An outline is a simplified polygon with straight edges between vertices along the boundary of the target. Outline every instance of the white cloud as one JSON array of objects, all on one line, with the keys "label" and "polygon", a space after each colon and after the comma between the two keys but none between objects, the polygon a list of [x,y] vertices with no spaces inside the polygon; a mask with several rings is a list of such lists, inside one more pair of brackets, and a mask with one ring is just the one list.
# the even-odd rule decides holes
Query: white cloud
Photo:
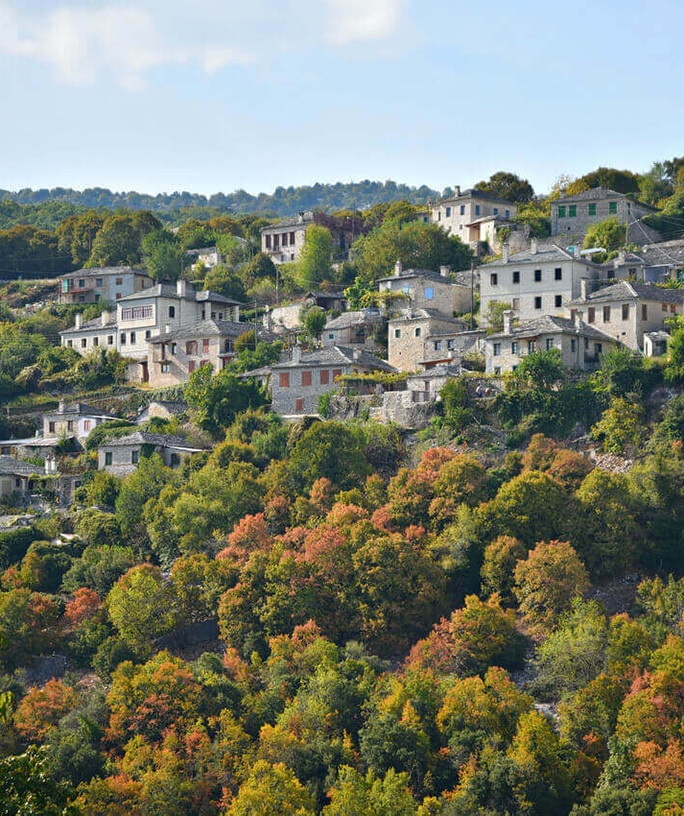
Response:
[{"label": "white cloud", "polygon": [[29,57],[52,65],[60,82],[71,84],[92,84],[104,73],[126,89],[137,90],[144,86],[148,72],[162,65],[198,62],[205,72],[213,73],[230,64],[246,64],[252,59],[247,52],[229,47],[204,46],[172,47],[163,38],[156,25],[154,17],[146,10],[131,6],[90,8],[71,6],[63,6],[43,14],[23,15],[7,3],[0,0],[0,53]]},{"label": "white cloud", "polygon": [[324,0],[329,10],[327,38],[332,44],[345,45],[355,41],[382,39],[391,36],[398,28],[401,15],[402,0]]}]

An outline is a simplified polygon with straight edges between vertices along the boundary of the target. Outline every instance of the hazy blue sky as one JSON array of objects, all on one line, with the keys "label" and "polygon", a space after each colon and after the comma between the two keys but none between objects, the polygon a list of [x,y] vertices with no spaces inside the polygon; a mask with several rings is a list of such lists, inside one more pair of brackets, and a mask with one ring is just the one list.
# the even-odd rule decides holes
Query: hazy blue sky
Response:
[{"label": "hazy blue sky", "polygon": [[680,0],[537,0],[476,2],[456,0],[137,0],[123,1],[0,0],[0,188],[102,185],[116,190],[226,192],[242,187],[252,193],[311,182],[390,178],[412,184],[468,186],[500,168],[519,172],[543,192],[562,171],[577,176],[602,164],[643,171],[655,160],[684,154],[684,75],[682,53],[684,6]]}]

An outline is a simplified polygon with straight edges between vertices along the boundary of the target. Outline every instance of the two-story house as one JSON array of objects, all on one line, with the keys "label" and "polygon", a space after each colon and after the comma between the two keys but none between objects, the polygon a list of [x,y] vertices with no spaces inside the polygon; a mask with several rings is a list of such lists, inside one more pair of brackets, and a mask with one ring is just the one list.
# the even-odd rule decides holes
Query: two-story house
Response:
[{"label": "two-story house", "polygon": [[641,229],[635,231],[631,229],[634,223],[656,210],[648,205],[634,200],[626,195],[604,187],[596,187],[571,196],[563,194],[557,199],[550,202],[551,208],[551,235],[584,235],[591,226],[612,217],[618,219],[620,223],[629,227],[628,240],[644,242],[644,235]]},{"label": "two-story house", "polygon": [[517,214],[518,205],[514,202],[501,199],[485,191],[475,189],[461,190],[460,186],[456,186],[454,196],[440,201],[430,209],[430,220],[440,225],[451,235],[457,237],[464,243],[470,245],[484,241],[493,247],[495,242],[495,228],[513,220]]},{"label": "two-story house", "polygon": [[342,291],[334,292],[311,291],[293,301],[267,309],[263,319],[263,325],[272,332],[281,333],[301,327],[301,318],[305,309],[312,306],[316,306],[326,311],[343,311],[346,307],[347,301]]},{"label": "two-story house", "polygon": [[541,245],[533,238],[529,249],[511,254],[504,245],[502,258],[480,267],[481,325],[487,325],[487,315],[491,302],[506,303],[520,321],[535,319],[544,315],[563,316],[570,301],[579,296],[582,278],[587,278],[593,282],[606,278],[608,273],[606,269],[583,258],[578,252],[574,254],[553,244]]},{"label": "two-story house", "polygon": [[80,441],[85,440],[93,429],[104,422],[120,418],[109,413],[80,402],[69,403],[60,399],[57,410],[46,412],[43,416],[43,438],[52,438],[74,436]]},{"label": "two-story house", "polygon": [[360,219],[353,217],[338,217],[319,212],[305,211],[292,218],[283,219],[274,224],[261,229],[261,251],[269,256],[274,263],[296,262],[305,244],[307,229],[314,224],[328,229],[332,235],[334,255],[339,258],[346,257],[349,249],[354,241],[369,230]]},{"label": "two-story house", "polygon": [[428,270],[412,269],[404,270],[401,262],[397,261],[393,275],[381,278],[377,281],[379,293],[388,293],[393,301],[393,306],[400,309],[423,308],[451,317],[456,313],[470,312],[473,296],[472,286],[452,280],[450,267],[442,266],[439,273]]},{"label": "two-story house", "polygon": [[613,338],[598,329],[583,322],[578,315],[571,319],[548,315],[515,324],[513,313],[509,311],[504,314],[504,330],[485,337],[486,363],[486,372],[490,374],[503,374],[513,372],[524,358],[534,353],[555,348],[559,350],[563,365],[570,369],[585,370],[597,367],[601,354],[618,344]]},{"label": "two-story house", "polygon": [[322,345],[327,346],[331,345],[344,346],[364,346],[370,351],[379,350],[381,341],[384,349],[384,341],[381,337],[386,320],[385,316],[379,309],[371,308],[345,312],[327,322],[322,333]]},{"label": "two-story house", "polygon": [[148,342],[148,362],[149,382],[152,387],[162,387],[176,385],[188,382],[191,374],[201,366],[208,365],[216,372],[222,370],[236,355],[234,344],[236,339],[250,330],[249,324],[223,320],[213,320],[209,319],[152,337]]},{"label": "two-story house", "polygon": [[444,337],[444,348],[446,352],[448,343],[447,339],[468,329],[466,322],[429,309],[418,308],[408,310],[388,321],[388,361],[391,366],[402,371],[418,371],[422,363],[431,356],[429,350],[436,336]]},{"label": "two-story house", "polygon": [[103,470],[117,476],[125,476],[136,470],[142,457],[154,453],[160,454],[165,465],[169,467],[176,467],[186,458],[205,449],[191,444],[184,438],[140,431],[135,431],[128,435],[108,440],[98,447],[98,469]]},{"label": "two-story house", "polygon": [[663,330],[667,319],[684,314],[684,290],[663,288],[653,284],[623,281],[592,291],[588,281],[582,281],[580,296],[566,304],[572,316],[577,315],[587,324],[595,327],[633,350],[644,351],[644,334]]},{"label": "two-story house", "polygon": [[[339,389],[339,379],[345,375],[379,372],[395,373],[395,369],[386,362],[376,357],[363,349],[334,346],[329,346],[310,352],[301,354],[299,347],[295,345],[291,359],[269,367],[271,372],[271,389],[273,410],[285,416],[306,415],[317,415],[319,411],[318,401],[320,396]],[[254,372],[254,376],[260,376],[260,372]]]},{"label": "two-story house", "polygon": [[86,268],[59,276],[59,303],[92,303],[100,301],[110,301],[115,302],[126,296],[151,287],[154,282],[143,270],[135,269],[129,266]]}]

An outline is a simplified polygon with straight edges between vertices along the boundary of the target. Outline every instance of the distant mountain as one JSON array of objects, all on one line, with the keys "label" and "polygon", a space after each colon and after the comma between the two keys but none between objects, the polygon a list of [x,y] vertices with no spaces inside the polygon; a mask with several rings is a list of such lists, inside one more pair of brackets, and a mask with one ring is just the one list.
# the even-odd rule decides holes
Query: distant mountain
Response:
[{"label": "distant mountain", "polygon": [[[379,182],[366,180],[361,182],[326,184],[295,187],[277,187],[272,194],[263,193],[254,196],[241,189],[229,194],[219,193],[209,196],[185,192],[151,195],[132,192],[116,193],[104,188],[91,188],[81,191],[65,188],[10,191],[0,189],[0,200],[9,199],[23,205],[39,205],[46,202],[61,202],[80,207],[113,209],[124,208],[139,210],[143,209],[162,214],[188,208],[211,208],[222,212],[247,213],[281,216],[291,216],[301,211],[315,209],[329,211],[353,208],[366,209],[378,203],[406,199],[415,204],[424,204],[439,197],[442,193],[426,186],[414,187],[392,181]],[[451,195],[451,188],[442,192]]]}]

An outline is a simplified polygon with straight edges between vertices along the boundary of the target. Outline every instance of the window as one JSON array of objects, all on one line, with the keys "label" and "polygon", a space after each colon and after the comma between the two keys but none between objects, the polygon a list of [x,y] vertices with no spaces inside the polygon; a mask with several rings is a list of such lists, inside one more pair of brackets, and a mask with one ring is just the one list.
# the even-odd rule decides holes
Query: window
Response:
[{"label": "window", "polygon": [[498,208],[493,208],[493,213],[494,215],[498,215]]},{"label": "window", "polygon": [[209,352],[209,339],[205,337],[202,341],[203,353],[206,353],[205,354]]},{"label": "window", "polygon": [[550,349],[554,348],[554,339],[552,338],[546,338],[545,345],[546,350],[550,350]]},{"label": "window", "polygon": [[87,340],[86,338],[82,338],[81,341],[81,346],[82,348],[86,348],[87,346]]},{"label": "window", "polygon": [[89,420],[85,420],[84,423],[84,431],[90,431],[91,427],[91,421]]},{"label": "window", "polygon": [[170,371],[170,363],[164,361],[161,365],[161,372],[164,373],[169,373]]},{"label": "window", "polygon": [[515,311],[519,310],[520,304],[520,299],[518,298],[513,298],[512,301],[512,309]]},{"label": "window", "polygon": [[431,287],[427,287],[424,291],[424,296],[426,300],[430,300],[434,299],[434,289]]},{"label": "window", "polygon": [[554,299],[554,303],[556,308],[561,308],[562,306],[562,295],[555,295]]},{"label": "window", "polygon": [[121,316],[122,314],[122,321],[128,321],[146,319],[151,319],[153,316],[153,307],[149,304],[148,306],[132,307],[122,309]]},{"label": "window", "polygon": [[571,338],[571,352],[576,352],[576,340],[575,338]]},{"label": "window", "polygon": [[676,305],[674,304],[670,304],[670,312],[674,314],[676,311]]},{"label": "window", "polygon": [[96,278],[96,287],[102,287],[103,285],[103,279],[101,278]]},{"label": "window", "polygon": [[596,214],[596,205],[595,203],[593,204],[589,204],[588,207],[588,215],[591,216],[595,216]]},{"label": "window", "polygon": [[532,353],[536,352],[536,341],[531,339],[528,343],[528,353],[532,354]]},{"label": "window", "polygon": [[589,348],[589,340],[586,336],[584,339],[584,346],[585,350],[588,350]]},{"label": "window", "polygon": [[629,304],[622,304],[621,311],[622,320],[628,320],[629,318],[630,309]]},{"label": "window", "polygon": [[438,221],[441,221],[441,211],[438,211],[437,218],[438,216]]},{"label": "window", "polygon": [[73,346],[73,342],[72,340],[68,340],[67,342],[67,346],[70,348],[74,347]]},{"label": "window", "polygon": [[138,450],[132,450],[131,453],[131,463],[135,465],[139,464],[139,457],[140,451]]},{"label": "window", "polygon": [[194,360],[190,360],[188,364],[188,370],[191,375],[195,370],[195,362]]},{"label": "window", "polygon": [[559,206],[558,209],[558,217],[561,218],[565,218],[566,214],[566,207],[564,206]]},{"label": "window", "polygon": [[415,337],[420,337],[421,335],[421,328],[419,327],[418,326],[415,330]]},{"label": "window", "polygon": [[498,274],[496,273],[491,273],[490,276],[490,285],[493,286],[497,286],[498,284]]},{"label": "window", "polygon": [[664,303],[662,305],[662,311],[665,312],[667,311],[667,305],[668,304]]},{"label": "window", "polygon": [[451,339],[447,341],[447,349],[450,350],[454,350],[455,348],[455,341],[452,339]]},{"label": "window", "polygon": [[577,216],[577,206],[575,205],[570,205],[568,211],[568,217],[572,218]]},{"label": "window", "polygon": [[330,340],[334,340],[334,333],[329,333],[328,335],[328,339]]},{"label": "window", "polygon": [[126,337],[125,333],[122,332],[120,335],[120,343],[122,346],[126,344]]},{"label": "window", "polygon": [[542,271],[541,269],[538,269],[534,270],[534,281],[537,282],[541,282],[542,280]]},{"label": "window", "polygon": [[55,433],[56,427],[56,426],[54,421],[50,421],[48,425],[49,427],[49,432],[51,433]]},{"label": "window", "polygon": [[501,373],[501,368],[502,367],[498,366],[494,368],[494,374],[496,375],[500,375]]},{"label": "window", "polygon": [[515,285],[520,283],[520,272],[515,270],[512,274],[512,281]]},{"label": "window", "polygon": [[301,375],[301,386],[312,386],[312,371],[304,371]]},{"label": "window", "polygon": [[280,235],[278,234],[274,234],[273,237],[273,246],[274,250],[279,250],[280,246]]},{"label": "window", "polygon": [[501,351],[501,343],[494,343],[493,346],[493,356],[499,356]]},{"label": "window", "polygon": [[284,388],[288,388],[290,385],[290,377],[289,372],[281,372],[279,375],[279,387]]},{"label": "window", "polygon": [[554,271],[554,280],[558,281],[562,280],[562,268],[555,268]]},{"label": "window", "polygon": [[517,355],[518,353],[519,345],[518,341],[513,341],[511,344],[511,353]]},{"label": "window", "polygon": [[118,291],[115,295],[116,300],[122,299],[120,298],[122,297],[121,293],[118,293]]},{"label": "window", "polygon": [[130,342],[131,344],[135,344],[136,342],[136,332],[130,332]]},{"label": "window", "polygon": [[481,210],[480,205],[476,205],[475,208],[475,212],[476,216],[479,216]]},{"label": "window", "polygon": [[617,202],[610,202],[609,205],[609,213],[612,214],[616,214],[617,212]]},{"label": "window", "polygon": [[268,234],[265,237],[265,244],[266,248],[270,249],[271,247],[271,236],[272,235]]},{"label": "window", "polygon": [[593,307],[589,307],[588,310],[587,322],[591,324],[595,323],[595,308]]},{"label": "window", "polygon": [[120,277],[115,279],[115,285],[119,286],[123,285],[123,279]]},{"label": "window", "polygon": [[340,369],[333,369],[332,375],[333,379],[333,382],[337,381],[342,375],[342,370]]},{"label": "window", "polygon": [[177,453],[171,453],[170,458],[170,465],[171,467],[175,467],[179,465],[180,463],[180,455]]},{"label": "window", "polygon": [[451,217],[451,207],[447,207],[446,210],[446,217],[449,218]]},{"label": "window", "polygon": [[648,308],[646,303],[642,304],[641,313],[641,317],[644,322],[648,319]]},{"label": "window", "polygon": [[440,351],[442,347],[442,341],[440,340],[434,342],[434,350],[436,351]]},{"label": "window", "polygon": [[177,353],[178,347],[176,342],[172,342],[171,345],[171,353],[172,355],[176,355]]},{"label": "window", "polygon": [[401,337],[401,329],[395,329],[394,331],[394,335],[395,339],[400,339]]},{"label": "window", "polygon": [[595,345],[596,353],[600,355],[600,353],[601,355],[603,350],[602,343],[596,343]]},{"label": "window", "polygon": [[289,233],[284,233],[282,236],[282,246],[284,247],[288,246],[288,243]]},{"label": "window", "polygon": [[112,464],[112,453],[111,451],[109,452],[105,452],[105,466],[111,466]]},{"label": "window", "polygon": [[611,321],[611,307],[609,306],[604,306],[603,309],[603,322],[606,323]]},{"label": "window", "polygon": [[145,333],[145,339],[148,340],[151,338],[151,330],[146,330]]},{"label": "window", "polygon": [[295,242],[295,232],[291,232],[290,235],[290,246],[294,246]]},{"label": "window", "polygon": [[298,412],[302,412],[304,409],[304,402],[302,398],[297,398],[295,401],[295,410]]},{"label": "window", "polygon": [[330,372],[327,370],[320,370],[320,384],[323,385],[328,385],[329,383],[329,378]]},{"label": "window", "polygon": [[534,307],[537,311],[542,309],[542,297],[537,295],[534,299]]},{"label": "window", "polygon": [[508,219],[510,218],[510,210],[506,209],[505,212],[505,218]]},{"label": "window", "polygon": [[168,317],[171,318],[175,318],[175,306],[169,306],[168,309]]},{"label": "window", "polygon": [[84,288],[85,284],[85,280],[83,279],[79,279],[78,282],[78,287],[80,288]]},{"label": "window", "polygon": [[73,431],[74,429],[74,424],[73,420],[69,420],[68,422],[67,420],[67,430],[69,431]]},{"label": "window", "polygon": [[193,356],[197,354],[197,345],[196,341],[186,341],[186,355]]}]

